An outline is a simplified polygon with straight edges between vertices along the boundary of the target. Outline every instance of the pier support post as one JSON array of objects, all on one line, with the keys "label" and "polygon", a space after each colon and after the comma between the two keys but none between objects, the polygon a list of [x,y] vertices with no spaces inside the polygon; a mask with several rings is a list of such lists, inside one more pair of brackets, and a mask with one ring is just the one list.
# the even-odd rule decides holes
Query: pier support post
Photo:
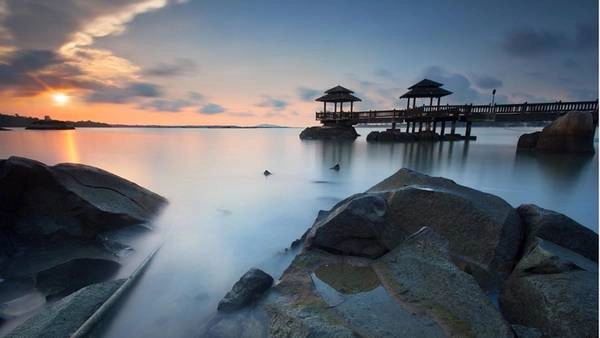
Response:
[{"label": "pier support post", "polygon": [[392,130],[395,130],[396,128],[396,122],[392,122]]},{"label": "pier support post", "polygon": [[412,133],[415,133],[416,123],[417,122],[413,120],[412,123]]},{"label": "pier support post", "polygon": [[443,136],[444,136],[445,132],[445,122],[447,121],[443,120],[442,120],[441,124],[441,128],[440,135]]},{"label": "pier support post", "polygon": [[419,130],[418,130],[420,134],[422,131],[422,122],[423,121],[419,120]]},{"label": "pier support post", "polygon": [[456,121],[457,120],[452,120],[451,125],[451,135],[455,135]]},{"label": "pier support post", "polygon": [[437,126],[437,122],[435,119],[433,122],[433,133],[437,132],[436,131]]},{"label": "pier support post", "polygon": [[405,121],[406,123],[406,133],[409,133],[410,123],[410,121]]},{"label": "pier support post", "polygon": [[466,127],[465,136],[467,140],[470,138],[471,134],[471,126],[472,122],[470,121],[469,120],[466,124]]}]

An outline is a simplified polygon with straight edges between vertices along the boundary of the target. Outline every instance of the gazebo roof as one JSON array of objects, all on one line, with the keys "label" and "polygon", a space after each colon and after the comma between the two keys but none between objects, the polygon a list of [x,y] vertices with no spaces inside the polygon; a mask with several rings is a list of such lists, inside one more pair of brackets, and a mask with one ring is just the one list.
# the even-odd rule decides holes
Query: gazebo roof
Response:
[{"label": "gazebo roof", "polygon": [[411,89],[419,87],[431,88],[434,87],[440,87],[444,85],[442,84],[428,79],[424,79],[419,82],[415,84],[408,88],[409,89]]},{"label": "gazebo roof", "polygon": [[445,96],[452,94],[452,92],[440,87],[444,85],[443,84],[427,79],[425,79],[408,88],[410,90],[403,95],[399,98],[425,98],[429,97],[437,98]]},{"label": "gazebo roof", "polygon": [[325,102],[351,102],[362,101],[361,99],[353,95],[354,92],[339,85],[324,92],[327,93],[314,101]]}]

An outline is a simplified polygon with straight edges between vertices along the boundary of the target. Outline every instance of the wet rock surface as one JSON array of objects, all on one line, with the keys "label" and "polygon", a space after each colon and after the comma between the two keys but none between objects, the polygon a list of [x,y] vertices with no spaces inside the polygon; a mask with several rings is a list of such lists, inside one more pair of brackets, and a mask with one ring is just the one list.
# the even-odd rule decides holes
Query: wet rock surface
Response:
[{"label": "wet rock surface", "polygon": [[349,126],[316,126],[314,127],[308,127],[303,130],[299,135],[300,139],[307,140],[315,139],[334,140],[353,140],[360,136],[356,131],[355,127]]},{"label": "wet rock surface", "polygon": [[218,310],[222,312],[232,312],[241,309],[246,306],[251,304],[258,299],[270,288],[273,283],[273,278],[262,270],[253,268],[247,272],[236,282],[232,288],[218,304]]},{"label": "wet rock surface", "polygon": [[[259,336],[326,337],[490,337],[595,336],[598,328],[598,277],[597,262],[583,256],[593,254],[595,236],[567,217],[533,206],[520,206],[519,212],[498,197],[461,186],[450,180],[429,176],[403,169],[365,192],[351,196],[328,211],[321,211],[308,233],[301,250],[276,284],[249,310],[237,311],[234,317],[221,317],[213,326],[218,331],[210,331],[210,324],[206,332],[244,332],[242,323],[252,323],[248,330]],[[300,238],[294,245],[299,246],[304,242]]]},{"label": "wet rock surface", "polygon": [[44,308],[37,314],[27,320],[6,336],[11,338],[22,337],[46,337],[50,338],[65,337],[70,337],[112,294],[123,284],[124,280],[120,279],[92,285],[86,287]]},{"label": "wet rock surface", "polygon": [[575,153],[591,153],[595,152],[593,141],[595,129],[592,114],[588,112],[580,112],[572,111],[558,118],[547,126],[540,132],[522,135],[519,140],[518,144],[518,148],[523,149],[529,149],[542,151]]}]

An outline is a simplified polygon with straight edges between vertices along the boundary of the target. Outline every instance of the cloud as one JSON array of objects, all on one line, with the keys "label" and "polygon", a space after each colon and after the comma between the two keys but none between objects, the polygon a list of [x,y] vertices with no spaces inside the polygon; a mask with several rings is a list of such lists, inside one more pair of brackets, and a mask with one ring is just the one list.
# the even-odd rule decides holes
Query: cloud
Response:
[{"label": "cloud", "polygon": [[239,117],[244,118],[248,117],[252,117],[257,116],[253,113],[247,112],[228,112],[227,114],[231,116]]},{"label": "cloud", "polygon": [[148,83],[138,82],[134,83],[131,83],[124,87],[108,86],[102,86],[96,89],[85,97],[86,102],[107,103],[130,103],[139,98],[148,98],[160,96],[160,88],[156,85]]},{"label": "cloud", "polygon": [[298,96],[302,101],[307,102],[311,102],[315,100],[319,95],[322,92],[318,90],[306,87],[298,87],[297,90]]},{"label": "cloud", "polygon": [[212,115],[221,113],[225,111],[225,109],[223,106],[213,103],[209,103],[201,107],[198,111],[198,113],[209,115]]},{"label": "cloud", "polygon": [[554,51],[559,49],[567,44],[567,37],[561,33],[544,30],[537,30],[527,26],[512,30],[505,38],[503,45],[506,52],[515,56],[526,57]]},{"label": "cloud", "polygon": [[[444,88],[454,93],[449,96],[445,97],[440,100],[445,101],[450,101],[457,104],[468,104],[472,103],[477,104],[484,104],[489,102],[490,98],[489,94],[484,94],[475,89],[469,79],[465,76],[461,74],[448,71],[438,66],[431,66],[424,70],[421,76],[444,84]],[[501,101],[503,97],[497,97],[497,102]]]},{"label": "cloud", "polygon": [[503,83],[502,81],[498,79],[491,76],[481,76],[476,79],[476,84],[479,88],[484,89],[496,89],[502,87]]},{"label": "cloud", "polygon": [[188,93],[188,96],[189,100],[197,102],[200,102],[204,100],[205,98],[205,96],[198,92],[192,91]]},{"label": "cloud", "polygon": [[542,29],[535,29],[529,26],[524,26],[510,31],[504,38],[502,45],[505,51],[512,55],[520,57],[533,57],[539,55],[561,51],[569,52],[589,50],[598,48],[598,29],[596,24],[578,24],[575,28],[575,33],[574,35],[559,31],[553,31]]},{"label": "cloud", "polygon": [[186,75],[190,73],[195,71],[197,67],[193,60],[184,58],[180,58],[171,63],[161,63],[155,66],[144,71],[144,75],[156,77],[173,77],[182,75]]},{"label": "cloud", "polygon": [[156,99],[146,102],[138,106],[141,109],[149,109],[162,112],[179,112],[183,109],[194,105],[193,103],[187,100],[179,99]]},{"label": "cloud", "polygon": [[267,108],[271,108],[279,111],[285,109],[288,104],[288,102],[284,100],[280,99],[273,98],[269,96],[264,96],[264,100],[260,102],[255,106]]}]

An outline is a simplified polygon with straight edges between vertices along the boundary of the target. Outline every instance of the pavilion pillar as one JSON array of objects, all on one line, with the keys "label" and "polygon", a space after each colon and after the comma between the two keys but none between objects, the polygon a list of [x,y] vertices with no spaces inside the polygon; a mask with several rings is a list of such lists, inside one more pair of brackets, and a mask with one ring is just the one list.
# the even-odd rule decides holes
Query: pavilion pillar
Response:
[{"label": "pavilion pillar", "polygon": [[334,102],[334,112],[337,112],[337,102]]},{"label": "pavilion pillar", "polygon": [[324,100],[323,105],[324,103],[323,112],[326,112],[326,103]]},{"label": "pavilion pillar", "polygon": [[340,102],[340,112],[343,112],[343,102]]},{"label": "pavilion pillar", "polygon": [[407,110],[410,109],[410,98],[407,98]]},{"label": "pavilion pillar", "polygon": [[470,137],[471,135],[471,127],[472,123],[473,122],[469,121],[466,124],[466,126],[465,137],[467,141]]},{"label": "pavilion pillar", "polygon": [[350,112],[353,112],[353,101],[349,102],[351,103]]},{"label": "pavilion pillar", "polygon": [[437,97],[437,105],[439,108],[440,104],[440,97]]},{"label": "pavilion pillar", "polygon": [[429,106],[432,106],[433,104],[433,97],[430,97],[430,102]]}]

